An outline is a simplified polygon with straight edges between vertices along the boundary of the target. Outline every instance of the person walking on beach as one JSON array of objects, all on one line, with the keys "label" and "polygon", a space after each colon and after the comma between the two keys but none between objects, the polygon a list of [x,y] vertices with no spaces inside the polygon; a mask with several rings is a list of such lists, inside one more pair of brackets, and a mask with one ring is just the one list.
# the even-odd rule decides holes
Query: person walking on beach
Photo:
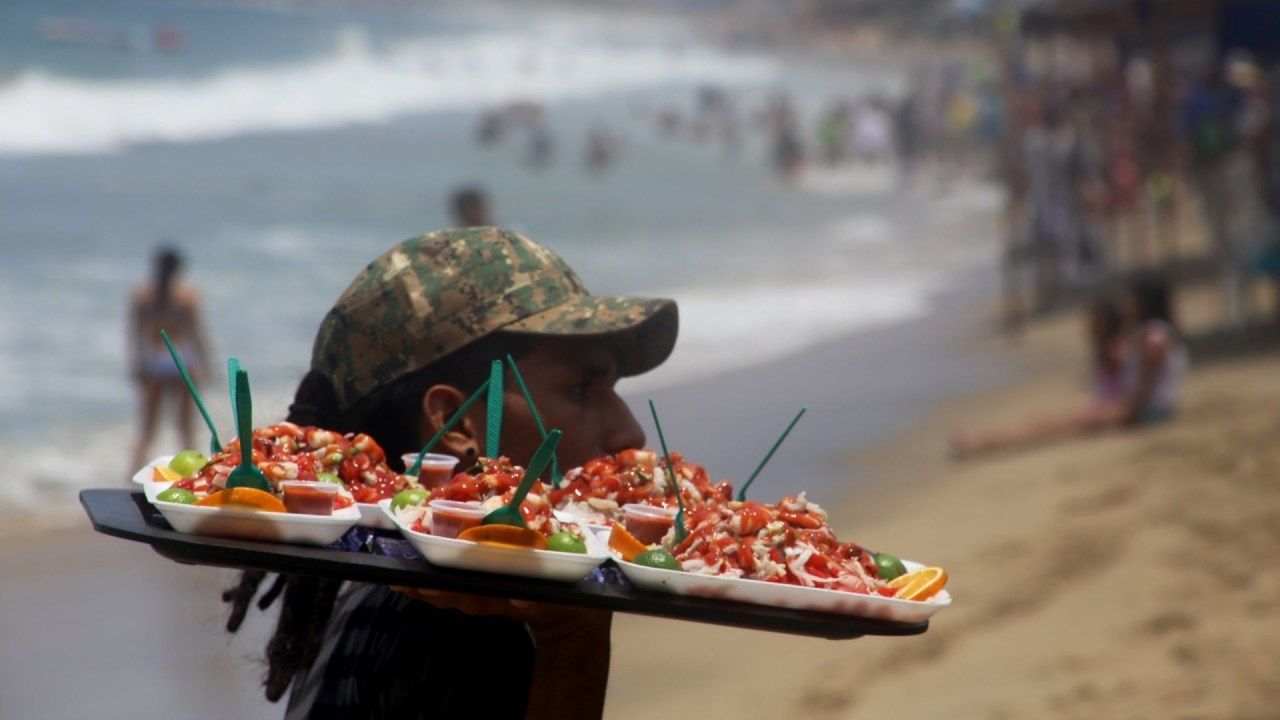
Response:
[{"label": "person walking on beach", "polygon": [[198,296],[193,287],[179,280],[183,258],[175,248],[161,246],[154,254],[152,279],[135,287],[130,296],[127,347],[130,372],[139,389],[142,415],[138,437],[134,447],[130,468],[142,467],[155,433],[161,406],[167,398],[173,402],[182,448],[194,448],[194,407],[187,394],[179,372],[160,335],[162,329],[167,332],[194,381],[198,383],[208,368],[208,351],[202,327]]},{"label": "person walking on beach", "polygon": [[[310,369],[297,389],[288,420],[345,432],[368,432],[393,460],[422,446],[486,378],[490,360],[510,355],[516,359],[547,427],[565,431],[557,456],[564,467],[645,444],[643,431],[613,387],[619,378],[641,374],[666,361],[677,336],[677,308],[672,300],[591,295],[560,257],[516,233],[491,227],[432,232],[392,247],[357,276],[323,320],[315,341]],[[602,715],[609,664],[611,614],[494,598],[353,583],[340,593],[340,581],[298,576],[281,577],[258,604],[264,608],[282,591],[283,607],[267,652],[266,696],[273,701],[290,692],[286,718],[379,717],[594,718]],[[501,453],[522,464],[542,441],[530,410],[509,379],[504,397]],[[481,402],[435,448],[461,459],[464,469],[478,460],[486,410]],[[239,627],[264,575],[246,571],[240,584],[223,595],[233,605],[229,630]]]}]

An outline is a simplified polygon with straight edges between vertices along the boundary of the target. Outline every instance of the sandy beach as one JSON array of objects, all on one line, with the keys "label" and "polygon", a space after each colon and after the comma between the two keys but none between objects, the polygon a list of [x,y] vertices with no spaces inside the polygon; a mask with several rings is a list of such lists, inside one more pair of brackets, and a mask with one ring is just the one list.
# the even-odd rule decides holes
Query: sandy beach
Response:
[{"label": "sandy beach", "polygon": [[[1013,350],[1028,378],[1003,388],[955,399],[891,442],[849,458],[850,470],[874,477],[874,489],[827,500],[835,527],[870,547],[884,548],[949,569],[954,605],[938,615],[924,637],[831,642],[618,617],[608,717],[682,716],[716,718],[919,718],[1141,718],[1274,718],[1280,685],[1280,571],[1272,561],[1280,548],[1280,497],[1274,492],[1280,461],[1275,439],[1280,426],[1280,354],[1197,367],[1188,379],[1183,414],[1166,426],[958,463],[946,460],[945,437],[959,428],[1006,423],[1080,402],[1082,385],[1078,321],[1066,318],[1033,328]],[[1006,342],[992,339],[990,352],[1005,353]]]}]

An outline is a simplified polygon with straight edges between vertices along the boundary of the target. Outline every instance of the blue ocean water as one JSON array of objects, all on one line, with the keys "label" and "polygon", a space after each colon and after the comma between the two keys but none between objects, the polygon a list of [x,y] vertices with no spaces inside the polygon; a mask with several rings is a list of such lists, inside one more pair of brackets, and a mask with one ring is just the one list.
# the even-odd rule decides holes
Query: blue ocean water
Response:
[{"label": "blue ocean water", "polygon": [[[719,48],[683,24],[613,22],[521,10],[446,11],[428,7],[264,6],[129,0],[115,3],[10,1],[0,5],[0,334],[0,452],[16,458],[14,478],[0,487],[0,506],[20,507],[62,490],[110,482],[125,474],[136,402],[124,371],[125,299],[160,241],[179,245],[189,257],[189,279],[200,289],[215,356],[237,355],[253,374],[258,421],[279,417],[307,364],[312,336],[324,312],[364,263],[400,239],[449,224],[445,198],[460,184],[481,184],[490,194],[499,220],[558,250],[597,292],[671,295],[682,302],[682,339],[672,362],[634,386],[669,384],[785,355],[835,335],[919,317],[948,276],[986,248],[962,233],[940,244],[938,230],[990,211],[989,197],[960,193],[925,214],[884,169],[859,168],[786,185],[767,168],[767,139],[748,120],[780,88],[790,93],[807,128],[831,97],[877,89],[892,92],[901,80],[893,69],[831,67],[800,58]],[[745,140],[737,150],[656,132],[652,117],[662,107],[690,113],[700,87],[722,87],[740,106]],[[546,170],[526,167],[527,139],[517,134],[491,147],[474,141],[481,112],[513,100],[542,103],[556,151]],[[621,141],[618,160],[604,173],[587,172],[582,155],[589,130],[604,127]],[[183,52],[160,52],[152,37],[159,22],[181,30]],[[214,418],[230,427],[225,393],[210,391]]]}]

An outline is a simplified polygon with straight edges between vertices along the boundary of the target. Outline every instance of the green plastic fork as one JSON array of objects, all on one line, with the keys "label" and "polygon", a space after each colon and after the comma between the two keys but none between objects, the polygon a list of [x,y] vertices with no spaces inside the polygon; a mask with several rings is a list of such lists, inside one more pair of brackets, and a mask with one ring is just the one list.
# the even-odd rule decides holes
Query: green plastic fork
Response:
[{"label": "green plastic fork", "polygon": [[272,488],[264,475],[252,462],[253,437],[252,432],[252,408],[248,377],[244,370],[238,370],[235,377],[236,401],[235,405],[237,430],[241,451],[241,463],[232,470],[226,481],[226,488],[246,487],[271,492]]}]

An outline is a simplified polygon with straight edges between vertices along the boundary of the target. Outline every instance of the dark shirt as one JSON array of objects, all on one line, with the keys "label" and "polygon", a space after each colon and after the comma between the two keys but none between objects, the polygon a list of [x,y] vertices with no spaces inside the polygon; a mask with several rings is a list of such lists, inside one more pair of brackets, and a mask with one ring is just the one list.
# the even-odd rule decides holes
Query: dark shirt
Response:
[{"label": "dark shirt", "polygon": [[314,665],[294,678],[285,720],[404,718],[520,718],[524,715],[530,688],[534,657],[534,643],[526,624],[498,616],[472,616],[453,610],[442,610],[379,585],[351,584],[338,598]]}]

